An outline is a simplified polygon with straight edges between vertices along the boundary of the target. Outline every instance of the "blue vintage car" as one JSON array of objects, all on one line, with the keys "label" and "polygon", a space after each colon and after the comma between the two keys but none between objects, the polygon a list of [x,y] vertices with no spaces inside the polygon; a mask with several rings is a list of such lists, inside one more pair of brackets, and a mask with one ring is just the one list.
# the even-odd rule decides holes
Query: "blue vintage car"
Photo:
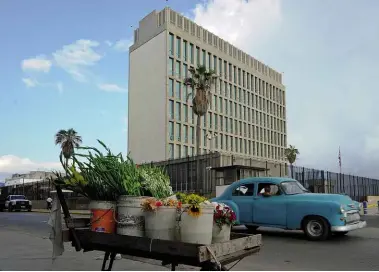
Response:
[{"label": "blue vintage car", "polygon": [[359,212],[360,207],[358,202],[354,201],[347,195],[332,194],[323,194],[311,193],[306,189],[297,181],[293,179],[284,177],[254,177],[240,180],[232,184],[218,197],[212,199],[211,202],[220,202],[226,204],[235,211],[237,218],[241,225],[245,225],[249,230],[254,231],[260,226],[269,227],[273,227],[292,230],[303,230],[307,237],[311,240],[324,240],[328,238],[333,234],[344,235],[350,231],[366,227],[366,222],[361,220]]}]

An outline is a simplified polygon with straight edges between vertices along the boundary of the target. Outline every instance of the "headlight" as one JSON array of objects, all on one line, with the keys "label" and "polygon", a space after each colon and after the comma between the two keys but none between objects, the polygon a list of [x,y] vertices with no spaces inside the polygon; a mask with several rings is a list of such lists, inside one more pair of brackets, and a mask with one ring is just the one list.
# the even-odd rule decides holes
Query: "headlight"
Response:
[{"label": "headlight", "polygon": [[32,201],[29,201],[29,205],[31,206],[32,205]]},{"label": "headlight", "polygon": [[346,213],[345,212],[343,205],[341,205],[340,208],[340,213],[342,214]]}]

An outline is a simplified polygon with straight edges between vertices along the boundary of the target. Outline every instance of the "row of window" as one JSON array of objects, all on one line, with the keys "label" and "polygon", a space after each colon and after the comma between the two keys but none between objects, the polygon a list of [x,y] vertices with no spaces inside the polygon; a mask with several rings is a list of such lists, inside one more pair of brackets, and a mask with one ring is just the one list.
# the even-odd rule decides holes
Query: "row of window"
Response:
[{"label": "row of window", "polygon": [[[242,131],[247,133],[248,129],[245,127],[252,127],[259,124],[262,128],[266,128],[283,133],[286,133],[285,121],[279,119],[260,112],[242,107],[239,104],[239,114],[236,112],[226,115],[221,114],[208,111],[206,116],[201,119],[203,119],[202,126],[209,129],[214,129],[238,134],[239,130],[242,136]],[[169,100],[168,109],[168,118],[171,120],[175,120],[179,122],[186,122],[192,124],[194,123],[194,113],[192,107],[185,103],[179,101]],[[235,116],[239,118],[243,120],[236,120]],[[234,108],[236,111],[237,107]]]},{"label": "row of window", "polygon": [[[223,60],[199,47],[187,42],[186,40],[182,40],[181,38],[170,33],[169,38],[169,54],[174,57],[174,56],[178,59],[175,64],[175,74],[181,78],[181,64],[180,60],[183,60],[193,66],[204,65],[209,69],[214,70],[219,77],[244,88],[250,91],[254,91],[260,94],[264,91],[264,87],[271,99],[285,106],[285,100],[284,91],[283,91],[248,72],[224,60]],[[173,76],[174,74],[174,59],[170,57],[169,64],[169,70]],[[187,75],[188,65],[183,67],[183,73],[184,77]]]},{"label": "row of window", "polygon": [[[262,143],[230,136],[224,135],[224,137],[219,137],[220,141],[216,136],[214,139],[214,144],[209,138],[205,137],[203,143],[207,143],[202,147],[202,151],[227,151],[240,154],[272,159],[277,160],[284,160],[284,148],[269,145],[269,144]],[[194,145],[186,144],[170,142],[169,141],[168,150],[169,159],[174,159],[189,156],[195,155],[194,150]]]},{"label": "row of window", "polygon": [[[179,14],[171,10],[170,11],[169,15],[171,24],[176,25],[179,29],[183,30],[188,33],[195,37],[200,41],[202,37],[202,42],[210,45],[218,49],[225,54],[226,54],[245,64],[263,74],[281,83],[282,79],[281,73],[280,74],[252,57],[225,41],[203,28],[197,25],[193,22]],[[163,24],[165,16],[163,11],[158,14],[158,26]],[[173,39],[174,35],[170,33]]]},{"label": "row of window", "polygon": [[[281,146],[285,146],[286,135],[280,134],[276,132],[261,128],[253,126],[249,126],[245,133],[241,133],[242,131],[242,126],[240,123],[240,133],[231,133],[223,131],[219,132],[219,134],[215,134],[218,132],[212,130],[208,130],[203,129],[202,137],[203,139],[202,146],[207,147],[206,143],[208,138],[207,138],[210,133],[218,136],[211,138],[215,138],[216,146],[219,138],[221,139],[221,143],[223,142],[223,138],[227,139],[227,137],[246,138],[250,140],[257,140],[274,145]],[[168,136],[171,141],[181,142],[194,144],[194,126],[189,125],[185,124],[177,123],[170,121],[168,127]],[[228,134],[234,134],[232,135],[226,135]]]},{"label": "row of window", "polygon": [[[214,94],[212,95],[212,99],[210,102],[210,108],[218,111],[221,113],[229,114],[228,111],[228,104],[230,110],[233,104],[249,108],[254,107],[260,110],[279,117],[285,119],[285,107],[279,105],[274,102],[252,93],[248,92],[230,84],[228,86],[225,82],[225,92],[223,92],[223,88],[220,88],[220,95]],[[177,99],[185,101],[188,97],[188,93],[192,93],[191,88],[185,85],[180,81],[169,78],[169,96]],[[239,118],[243,119],[246,117],[241,117]],[[230,93],[229,90],[233,90]],[[237,102],[231,101],[233,100]]]}]

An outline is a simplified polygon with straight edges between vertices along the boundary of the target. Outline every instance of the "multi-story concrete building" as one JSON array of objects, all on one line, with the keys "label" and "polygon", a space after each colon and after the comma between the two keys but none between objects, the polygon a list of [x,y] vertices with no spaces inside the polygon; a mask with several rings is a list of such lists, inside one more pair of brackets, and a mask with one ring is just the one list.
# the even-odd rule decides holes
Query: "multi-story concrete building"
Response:
[{"label": "multi-story concrete building", "polygon": [[175,158],[195,154],[195,117],[192,110],[192,99],[186,99],[191,90],[183,84],[183,79],[189,75],[188,68],[204,65],[209,69],[214,69],[219,78],[212,89],[212,97],[208,114],[202,119],[201,130],[201,147],[203,152],[210,150],[275,163],[283,163],[286,144],[286,111],[285,88],[282,82],[282,75],[244,52],[169,8],[159,12],[153,11],[139,22],[139,28],[134,31],[134,44],[130,47],[129,72],[129,91],[128,148],[137,163]]}]

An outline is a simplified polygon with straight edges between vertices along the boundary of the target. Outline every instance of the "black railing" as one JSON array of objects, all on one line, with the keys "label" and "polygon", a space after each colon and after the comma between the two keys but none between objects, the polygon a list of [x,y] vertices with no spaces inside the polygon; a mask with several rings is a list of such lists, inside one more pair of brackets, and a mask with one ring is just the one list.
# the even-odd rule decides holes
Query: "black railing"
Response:
[{"label": "black railing", "polygon": [[[333,172],[296,166],[293,166],[293,177],[301,183],[312,192],[339,194],[346,194],[356,201],[363,201],[366,196],[379,196],[379,180],[375,179]],[[292,176],[290,168],[289,170],[289,176]]]}]

